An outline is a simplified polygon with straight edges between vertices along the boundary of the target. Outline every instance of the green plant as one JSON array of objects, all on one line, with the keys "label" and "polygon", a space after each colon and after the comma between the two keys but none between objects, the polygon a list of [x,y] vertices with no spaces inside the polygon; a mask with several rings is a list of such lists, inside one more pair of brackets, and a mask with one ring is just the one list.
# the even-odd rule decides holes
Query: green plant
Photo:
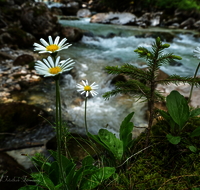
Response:
[{"label": "green plant", "polygon": [[[140,98],[144,96],[149,103],[150,109],[150,117],[147,135],[141,134],[139,138],[133,140],[131,133],[134,125],[130,121],[135,112],[130,113],[123,121],[120,126],[119,133],[120,139],[106,129],[100,129],[97,135],[93,135],[88,132],[86,116],[87,98],[89,94],[96,95],[94,90],[98,86],[89,85],[83,81],[84,86],[78,85],[79,91],[84,91],[80,94],[86,93],[85,104],[85,126],[88,139],[92,146],[96,148],[91,138],[104,148],[105,152],[110,156],[101,155],[102,151],[96,150],[98,156],[101,160],[102,165],[98,167],[93,166],[93,159],[90,154],[84,158],[82,162],[82,167],[77,171],[75,167],[74,159],[70,160],[68,154],[62,156],[61,147],[61,139],[65,144],[65,151],[67,151],[66,144],[70,134],[62,125],[59,86],[58,81],[61,74],[58,74],[63,67],[58,64],[59,56],[56,60],[56,52],[52,53],[55,63],[53,68],[53,60],[49,58],[52,67],[47,73],[40,71],[47,69],[40,67],[36,69],[42,74],[53,75],[56,82],[56,126],[55,128],[57,136],[57,152],[49,150],[50,154],[57,160],[51,163],[47,160],[49,159],[37,154],[31,158],[32,162],[40,167],[42,170],[31,174],[36,183],[36,186],[26,186],[19,189],[22,190],[39,190],[44,189],[57,190],[61,189],[74,190],[77,188],[81,190],[91,190],[95,188],[108,189],[109,177],[119,184],[122,189],[144,189],[173,188],[174,184],[168,183],[179,178],[185,180],[183,184],[176,183],[174,187],[181,188],[190,187],[195,182],[199,180],[198,177],[200,172],[197,165],[193,164],[193,166],[197,171],[192,175],[187,175],[187,172],[183,166],[176,165],[172,171],[165,173],[169,164],[176,160],[174,154],[177,150],[172,146],[178,144],[180,139],[187,144],[186,138],[180,133],[189,126],[185,124],[195,120],[196,116],[200,114],[200,108],[190,110],[187,102],[184,97],[176,91],[172,91],[167,100],[168,113],[161,110],[156,110],[165,118],[168,125],[167,129],[161,125],[162,133],[167,133],[168,142],[164,139],[158,141],[155,139],[151,139],[151,145],[147,147],[150,138],[152,122],[155,115],[154,103],[159,100],[164,101],[165,97],[155,90],[155,83],[168,84],[171,82],[177,84],[181,82],[192,84],[189,100],[192,94],[193,86],[197,86],[200,81],[196,77],[196,72],[194,78],[182,77],[174,75],[164,80],[157,80],[159,66],[168,62],[174,59],[181,59],[180,57],[172,54],[162,54],[163,50],[169,47],[169,44],[163,44],[158,37],[152,47],[152,51],[147,50],[146,48],[140,47],[136,50],[140,57],[146,58],[149,68],[147,71],[143,71],[133,66],[126,64],[120,68],[116,67],[105,67],[110,74],[123,74],[131,76],[134,80],[130,80],[126,82],[116,82],[117,89],[107,93],[102,97],[107,98],[118,93],[127,93],[131,92]],[[194,127],[195,129],[187,134],[191,141],[189,148],[192,152],[186,159],[181,153],[181,161],[185,161],[188,167],[193,159],[199,156],[195,148],[198,144],[195,137],[200,135],[200,127]],[[36,49],[43,52],[59,50],[57,43],[57,39],[54,45],[50,37],[50,44],[43,43],[49,48],[47,50],[36,45]],[[143,151],[152,146],[151,155],[149,159],[145,159]],[[132,167],[133,179],[134,182],[129,184],[128,175],[128,170]],[[139,159],[135,158],[134,166],[127,162],[130,158],[139,154],[141,153]],[[145,149],[140,142],[140,140],[145,141]],[[178,173],[175,167],[179,167],[180,171]],[[58,118],[58,106],[59,108],[59,121]],[[142,79],[144,83],[138,81]],[[63,129],[63,135],[60,134]],[[159,148],[156,144],[160,144]],[[126,167],[122,166],[126,163]],[[176,176],[172,175],[176,172]],[[197,187],[193,185],[193,189]],[[46,59],[45,63],[48,63]],[[107,184],[105,188],[104,184]]]},{"label": "green plant", "polygon": [[[164,127],[163,130],[168,133],[166,136],[169,142],[173,144],[177,144],[180,143],[181,139],[181,132],[187,124],[187,123],[189,119],[194,117],[200,115],[200,108],[195,109],[191,111],[189,111],[189,108],[187,100],[177,91],[174,90],[168,95],[166,99],[167,103],[168,112],[158,109],[158,111],[163,118],[167,121],[170,127],[167,131]],[[198,127],[188,136],[192,137],[199,136],[200,134],[200,127]],[[196,148],[192,145],[188,147],[191,151],[196,152]],[[186,139],[183,140],[186,141]]]},{"label": "green plant", "polygon": [[[148,101],[150,115],[148,127],[148,132],[147,134],[145,147],[149,146],[148,145],[151,128],[154,116],[155,116],[154,111],[154,103],[157,101],[164,101],[165,97],[161,93],[155,89],[155,84],[165,84],[169,85],[170,83],[179,84],[180,82],[198,85],[200,80],[196,78],[188,77],[181,77],[177,75],[172,75],[167,79],[163,80],[157,79],[159,68],[162,65],[166,64],[171,61],[175,59],[183,59],[179,56],[173,55],[173,53],[163,54],[164,49],[171,47],[169,44],[163,44],[158,37],[152,45],[152,51],[149,50],[143,47],[139,47],[134,52],[138,53],[140,58],[144,58],[147,60],[148,70],[144,71],[134,66],[129,64],[125,64],[120,68],[112,66],[107,66],[104,70],[110,74],[121,74],[126,75],[132,78],[125,82],[118,81],[115,85],[117,88],[109,92],[107,92],[102,96],[106,99],[109,99],[110,96],[116,95],[119,93],[132,93],[136,97],[146,97],[145,101]],[[139,82],[143,79],[144,83]]]}]

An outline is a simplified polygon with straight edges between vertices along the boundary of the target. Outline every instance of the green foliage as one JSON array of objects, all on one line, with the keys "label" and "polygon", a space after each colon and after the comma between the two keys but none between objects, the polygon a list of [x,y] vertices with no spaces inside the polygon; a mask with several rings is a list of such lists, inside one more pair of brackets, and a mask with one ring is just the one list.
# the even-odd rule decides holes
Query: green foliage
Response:
[{"label": "green foliage", "polygon": [[164,0],[166,1],[160,0],[154,0],[153,3],[154,4],[159,7],[162,8],[179,8],[181,10],[189,10],[193,9],[200,10],[200,2],[197,0]]},{"label": "green foliage", "polygon": [[200,1],[198,0],[142,0],[138,1],[128,0],[123,1],[117,0],[100,0],[100,3],[110,8],[115,11],[123,11],[127,9],[131,6],[135,7],[139,7],[141,6],[146,9],[153,8],[164,9],[168,9],[170,8],[175,9],[186,10],[190,10],[194,9],[200,11]]},{"label": "green foliage", "polygon": [[27,186],[22,187],[18,190],[42,190],[44,189],[38,186],[29,185]]},{"label": "green foliage", "polygon": [[120,139],[119,139],[113,134],[107,130],[105,129],[100,129],[98,135],[93,135],[89,133],[88,134],[89,138],[90,137],[104,147],[107,151],[109,153],[110,159],[113,162],[108,162],[113,165],[111,166],[116,166],[117,164],[121,165],[123,156],[127,156],[126,157],[129,155],[129,151],[128,151],[132,146],[134,141],[132,139],[132,133],[131,133],[133,129],[133,123],[131,122],[130,121],[133,116],[134,112],[132,112],[125,118],[121,124],[119,132]]},{"label": "green foliage", "polygon": [[191,137],[200,136],[200,127],[197,127],[193,132],[188,135],[183,135],[183,130],[190,118],[200,115],[200,109],[198,108],[190,111],[189,108],[187,100],[177,91],[173,90],[167,97],[167,104],[168,112],[158,109],[157,110],[161,115],[168,123],[169,125],[167,130],[163,129],[166,133],[168,133],[166,137],[167,137],[168,141],[173,144],[177,144],[181,142],[181,139],[185,138],[184,139],[186,143],[186,140],[189,145],[190,144],[189,148],[191,151],[195,151],[197,149],[189,142],[189,144],[187,139],[187,138]]},{"label": "green foliage", "polygon": [[[191,80],[194,78],[182,77],[176,75],[172,75],[169,79],[163,80],[156,80],[160,66],[176,59],[180,59],[180,56],[173,55],[172,53],[162,54],[164,49],[169,47],[169,44],[162,44],[158,36],[155,43],[152,44],[152,51],[149,50],[143,47],[139,47],[135,51],[140,57],[146,59],[148,67],[148,71],[144,71],[132,65],[128,64],[124,64],[121,68],[117,66],[118,67],[110,66],[106,66],[105,71],[110,74],[117,75],[121,74],[126,75],[132,78],[125,82],[117,82],[115,85],[116,89],[106,93],[102,96],[106,99],[109,99],[110,97],[118,94],[119,93],[123,93],[125,94],[130,93],[134,96],[139,98],[144,97],[151,102],[152,92],[151,86],[157,84],[167,84],[172,83],[177,84],[181,82],[189,83],[190,84],[195,83],[195,85],[199,85],[199,79]],[[165,97],[154,89],[154,95],[155,101],[164,101]],[[142,80],[146,81],[146,84],[139,82]]]},{"label": "green foliage", "polygon": [[168,111],[170,115],[173,119],[180,127],[179,131],[180,130],[181,130],[184,125],[189,118],[190,113],[189,112],[189,107],[187,102],[183,95],[181,95],[177,90],[176,92],[175,90],[171,92],[170,95],[168,95],[166,99],[167,101],[167,105]]}]

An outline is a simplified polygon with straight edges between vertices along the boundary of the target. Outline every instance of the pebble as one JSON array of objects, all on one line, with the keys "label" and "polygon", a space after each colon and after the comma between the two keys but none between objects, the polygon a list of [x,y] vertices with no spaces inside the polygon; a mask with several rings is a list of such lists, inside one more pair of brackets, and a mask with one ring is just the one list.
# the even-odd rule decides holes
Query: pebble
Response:
[{"label": "pebble", "polygon": [[[4,54],[8,55],[7,57],[9,58],[10,54],[11,55],[13,59],[6,59],[1,62],[0,69],[0,98],[1,96],[0,102],[3,103],[9,102],[14,100],[11,99],[11,94],[10,92],[14,90],[20,91],[21,90],[21,86],[17,83],[20,81],[33,82],[38,82],[40,79],[40,75],[39,77],[35,70],[28,70],[29,66],[28,65],[22,66],[13,66],[13,60],[17,58],[19,56],[24,54],[28,54],[32,56],[33,56],[35,61],[38,59],[38,54],[33,53],[32,51],[26,50],[13,50],[8,47],[5,47],[0,49],[0,52],[4,52]],[[25,76],[16,77],[14,76],[23,75],[26,74]]]}]

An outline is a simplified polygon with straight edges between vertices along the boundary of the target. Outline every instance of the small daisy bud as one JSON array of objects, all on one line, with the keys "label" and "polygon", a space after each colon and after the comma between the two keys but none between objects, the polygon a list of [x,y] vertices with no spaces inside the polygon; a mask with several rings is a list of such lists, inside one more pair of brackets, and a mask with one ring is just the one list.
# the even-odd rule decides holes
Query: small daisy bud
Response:
[{"label": "small daisy bud", "polygon": [[135,50],[134,51],[134,52],[138,52],[138,49],[137,49]]},{"label": "small daisy bud", "polygon": [[179,57],[181,56],[173,55],[173,58],[176,59],[181,60],[183,58]]},{"label": "small daisy bud", "polygon": [[152,55],[149,53],[147,53],[147,56],[150,57]]},{"label": "small daisy bud", "polygon": [[142,50],[138,50],[138,53],[143,53],[143,51]]},{"label": "small daisy bud", "polygon": [[171,46],[169,44],[166,44],[162,45],[162,48],[169,48]]}]

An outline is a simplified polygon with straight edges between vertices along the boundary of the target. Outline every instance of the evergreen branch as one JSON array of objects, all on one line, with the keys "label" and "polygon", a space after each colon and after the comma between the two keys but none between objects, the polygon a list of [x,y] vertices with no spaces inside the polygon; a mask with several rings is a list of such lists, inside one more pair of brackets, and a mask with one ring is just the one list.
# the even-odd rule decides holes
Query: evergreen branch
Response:
[{"label": "evergreen branch", "polygon": [[[143,97],[145,97],[145,99],[144,101],[150,100],[151,94],[151,88],[148,87],[136,80],[129,80],[126,82],[122,82],[120,81],[115,84],[116,88],[116,89],[105,93],[102,97],[109,100],[110,97],[119,94],[117,93],[125,94],[129,93],[133,95],[134,97],[138,97],[139,95],[139,99]],[[160,101],[164,101],[165,99],[166,98],[162,95],[161,95],[159,91],[155,91],[155,100]]]},{"label": "evergreen branch", "polygon": [[117,75],[122,74],[127,75],[135,79],[142,80],[140,79],[144,79],[149,80],[150,74],[149,76],[148,72],[142,70],[134,66],[129,64],[124,64],[126,65],[121,66],[121,68],[116,67],[112,66],[106,66],[106,68],[104,69],[107,73],[111,74],[115,75],[113,74],[119,74]]},{"label": "evergreen branch", "polygon": [[193,82],[196,87],[200,86],[200,78],[195,78],[195,79],[192,77],[181,77],[177,75],[172,75],[170,76],[168,77],[170,78],[163,80],[164,79],[154,81],[158,84],[163,84],[167,85],[171,83],[175,84],[176,85],[183,83],[185,86],[185,83],[187,83],[191,85],[192,85]]},{"label": "evergreen branch", "polygon": [[173,57],[173,53],[170,53],[162,55],[158,58],[157,63],[161,66],[162,64],[166,64],[170,62],[175,61],[175,59]]}]

